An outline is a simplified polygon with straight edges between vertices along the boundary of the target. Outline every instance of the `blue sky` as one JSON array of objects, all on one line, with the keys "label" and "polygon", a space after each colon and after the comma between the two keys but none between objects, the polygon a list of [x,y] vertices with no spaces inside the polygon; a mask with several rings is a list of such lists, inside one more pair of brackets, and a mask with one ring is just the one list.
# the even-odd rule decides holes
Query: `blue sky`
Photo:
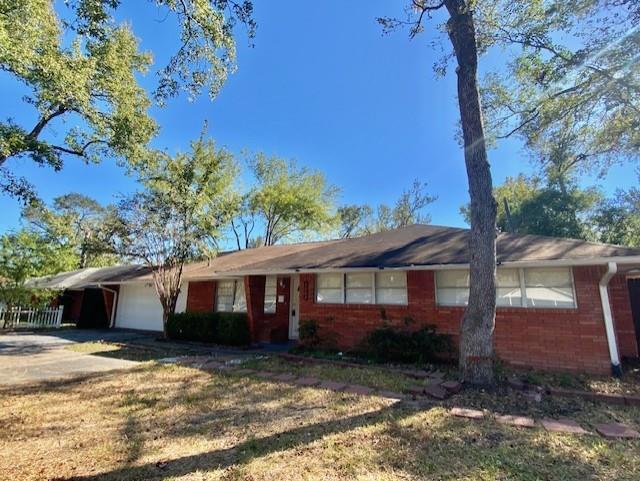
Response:
[{"label": "blue sky", "polygon": [[[330,182],[341,188],[340,203],[392,203],[415,178],[429,183],[429,190],[439,198],[429,209],[434,224],[464,226],[458,209],[468,198],[462,151],[454,137],[459,121],[453,68],[445,78],[436,78],[431,67],[441,54],[431,46],[431,33],[410,41],[404,32],[383,36],[375,18],[402,14],[401,3],[378,0],[303,2],[288,0],[255,0],[255,17],[259,25],[254,48],[248,48],[243,29],[238,28],[238,71],[229,78],[218,98],[212,101],[205,95],[191,102],[184,96],[171,100],[166,107],[151,111],[162,129],[154,145],[174,151],[187,149],[189,141],[198,136],[204,121],[208,120],[210,135],[220,144],[239,154],[244,149],[296,159],[300,164],[323,171]],[[8,161],[13,172],[30,177],[44,201],[71,191],[82,192],[104,203],[112,202],[116,195],[136,189],[135,181],[109,159],[98,165],[85,165],[75,159],[69,159],[60,173],[37,167],[29,159]],[[176,47],[175,28],[151,2],[127,2],[117,16],[131,23],[143,50],[152,50],[158,67]],[[489,153],[495,185],[507,176],[532,170],[518,141],[508,140]],[[20,101],[25,89],[0,72],[0,116],[30,127],[34,121],[34,112]],[[631,166],[612,168],[605,179],[587,179],[585,183],[599,185],[607,192],[631,186],[638,180]],[[18,227],[20,207],[15,200],[0,196],[0,232]],[[494,68],[503,58],[499,54],[481,60],[483,70]],[[141,81],[151,89],[156,79],[152,72]],[[58,129],[52,128],[46,135],[55,136]]]}]

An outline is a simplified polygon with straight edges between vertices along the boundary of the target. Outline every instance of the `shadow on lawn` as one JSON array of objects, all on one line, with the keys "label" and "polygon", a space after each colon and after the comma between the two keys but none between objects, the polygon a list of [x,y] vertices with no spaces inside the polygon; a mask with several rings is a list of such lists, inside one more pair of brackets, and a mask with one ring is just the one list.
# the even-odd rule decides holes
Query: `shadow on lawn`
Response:
[{"label": "shadow on lawn", "polygon": [[396,416],[408,415],[411,411],[407,410],[399,410],[393,407],[388,407],[380,410],[339,419],[327,422],[308,425],[263,437],[252,438],[233,447],[169,460],[165,463],[150,463],[139,466],[125,466],[109,472],[94,475],[64,478],[60,478],[56,481],[64,479],[70,481],[101,481],[131,479],[157,480],[186,475],[195,471],[206,471],[214,469],[223,469],[238,464],[245,464],[252,459],[288,449],[314,441],[331,434],[348,431],[360,427],[380,422],[392,413]]},{"label": "shadow on lawn", "polygon": [[[152,375],[153,367],[135,368],[143,377],[135,377],[133,385],[123,386],[107,378],[113,372],[46,386],[46,389],[75,395],[78,403],[90,398],[98,398],[105,413],[118,412],[119,430],[112,434],[124,440],[119,466],[102,473],[56,478],[61,481],[162,480],[201,471],[241,467],[256,459],[303,446],[331,435],[349,432],[361,427],[376,426],[376,431],[366,443],[375,438],[375,450],[365,449],[371,468],[384,472],[396,470],[412,477],[477,478],[502,476],[509,479],[599,479],[595,461],[591,465],[589,456],[582,456],[552,436],[541,435],[540,430],[524,431],[500,426],[491,421],[476,422],[439,415],[432,416],[410,403],[399,403],[363,413],[322,421],[322,415],[349,407],[363,399],[343,394],[330,395],[332,406],[322,404],[323,397],[305,399],[302,388],[211,373],[205,377],[163,377],[146,380],[145,371]],[[227,448],[134,465],[145,452],[145,445],[154,436],[172,442],[184,443],[191,435],[222,436],[225,430],[234,431],[245,440]],[[572,441],[574,446],[593,447],[601,440],[587,437]],[[306,425],[308,410],[318,410],[319,418]],[[98,381],[89,392],[79,385],[88,380]],[[176,407],[185,410],[176,414],[171,413]],[[252,437],[261,430],[269,434]],[[359,456],[357,448],[352,455]],[[354,464],[362,462],[356,458]]]},{"label": "shadow on lawn", "polygon": [[[348,432],[357,428],[380,424],[381,428],[371,463],[382,472],[392,470],[411,476],[426,477],[434,474],[455,479],[466,476],[472,479],[501,475],[508,479],[535,479],[539,478],[595,480],[600,479],[595,467],[567,450],[560,449],[552,439],[543,440],[532,431],[515,430],[498,426],[480,432],[478,424],[472,421],[444,417],[427,426],[411,422],[403,424],[403,420],[418,414],[419,410],[400,404],[375,411],[330,421],[311,424],[263,437],[251,438],[232,447],[173,459],[160,463],[148,463],[138,466],[125,465],[108,472],[92,475],[63,478],[68,481],[160,480],[183,476],[193,473],[242,466],[258,458],[299,447],[333,434]],[[598,442],[586,440],[587,444]]]},{"label": "shadow on lawn", "polygon": [[442,415],[428,421],[420,417],[413,418],[411,423],[402,423],[401,418],[393,418],[388,421],[379,436],[380,442],[376,449],[375,464],[408,473],[421,479],[429,479],[434,476],[438,479],[504,479],[523,480],[540,479],[601,480],[600,475],[580,450],[591,449],[601,457],[605,456],[600,439],[593,437],[568,438],[578,442],[566,443],[553,434],[540,436],[540,430],[520,429],[500,425],[491,420],[474,421]]}]

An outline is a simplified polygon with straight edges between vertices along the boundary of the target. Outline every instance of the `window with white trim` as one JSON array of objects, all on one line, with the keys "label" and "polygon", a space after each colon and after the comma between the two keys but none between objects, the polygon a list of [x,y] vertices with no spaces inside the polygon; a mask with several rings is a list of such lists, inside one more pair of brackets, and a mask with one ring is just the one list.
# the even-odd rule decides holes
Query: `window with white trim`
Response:
[{"label": "window with white trim", "polygon": [[[503,269],[497,269],[496,304],[500,307],[530,307],[553,308],[576,308],[573,279],[571,267],[545,268]],[[436,296],[438,305],[463,306],[468,303],[469,291],[469,270],[443,270],[436,272]]]},{"label": "window with white trim", "polygon": [[345,291],[346,303],[367,304],[372,304],[374,301],[374,286],[372,273],[368,272],[362,272],[360,273],[354,272],[352,273],[347,273],[345,277]]},{"label": "window with white trim", "polygon": [[264,313],[276,313],[277,288],[277,276],[267,276],[265,282],[264,309]]},{"label": "window with white trim", "polygon": [[400,271],[381,271],[375,272],[322,273],[316,275],[316,302],[321,303],[376,304],[389,304],[406,305],[408,302],[406,272]]},{"label": "window with white trim", "polygon": [[523,304],[522,290],[520,272],[518,269],[497,269],[496,285],[496,305],[502,307],[521,307]]},{"label": "window with white trim", "polygon": [[247,312],[244,286],[244,282],[241,278],[240,280],[220,280],[216,282],[216,294],[215,311],[222,312]]},{"label": "window with white trim", "polygon": [[436,293],[438,304],[443,305],[465,305],[468,303],[469,291],[469,270],[444,270],[436,272],[436,281],[437,291]]},{"label": "window with white trim", "polygon": [[531,307],[554,308],[571,308],[575,307],[575,301],[573,281],[571,270],[567,268],[531,268],[524,270],[525,284],[525,288],[527,295],[527,305]]},{"label": "window with white trim", "polygon": [[408,304],[406,272],[400,271],[384,271],[375,273],[376,299],[376,304],[393,304],[404,305]]},{"label": "window with white trim", "polygon": [[343,282],[343,275],[339,273],[327,273],[325,274],[318,274],[316,278],[316,298],[318,303],[344,303]]}]

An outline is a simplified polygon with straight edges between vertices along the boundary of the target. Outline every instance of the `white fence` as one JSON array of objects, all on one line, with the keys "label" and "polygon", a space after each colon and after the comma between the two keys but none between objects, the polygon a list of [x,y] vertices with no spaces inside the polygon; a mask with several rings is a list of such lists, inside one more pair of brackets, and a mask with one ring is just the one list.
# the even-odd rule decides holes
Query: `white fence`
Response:
[{"label": "white fence", "polygon": [[18,307],[10,308],[0,307],[0,328],[59,328],[61,324],[63,312],[63,305],[56,308],[22,308]]}]

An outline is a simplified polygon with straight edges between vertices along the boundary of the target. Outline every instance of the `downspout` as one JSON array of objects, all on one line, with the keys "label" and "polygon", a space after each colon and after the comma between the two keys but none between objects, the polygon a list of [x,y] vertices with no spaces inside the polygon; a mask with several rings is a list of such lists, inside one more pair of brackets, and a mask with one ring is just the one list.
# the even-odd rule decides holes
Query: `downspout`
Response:
[{"label": "downspout", "polygon": [[611,279],[617,272],[617,266],[616,262],[609,262],[607,265],[607,270],[599,282],[599,288],[602,307],[611,362],[612,371],[613,377],[620,377],[622,373],[615,332],[608,290],[608,285]]},{"label": "downspout", "polygon": [[112,328],[115,326],[115,315],[118,297],[118,292],[115,290],[104,286],[100,284],[97,286],[104,290],[112,293],[114,297],[113,300],[109,327]]}]

